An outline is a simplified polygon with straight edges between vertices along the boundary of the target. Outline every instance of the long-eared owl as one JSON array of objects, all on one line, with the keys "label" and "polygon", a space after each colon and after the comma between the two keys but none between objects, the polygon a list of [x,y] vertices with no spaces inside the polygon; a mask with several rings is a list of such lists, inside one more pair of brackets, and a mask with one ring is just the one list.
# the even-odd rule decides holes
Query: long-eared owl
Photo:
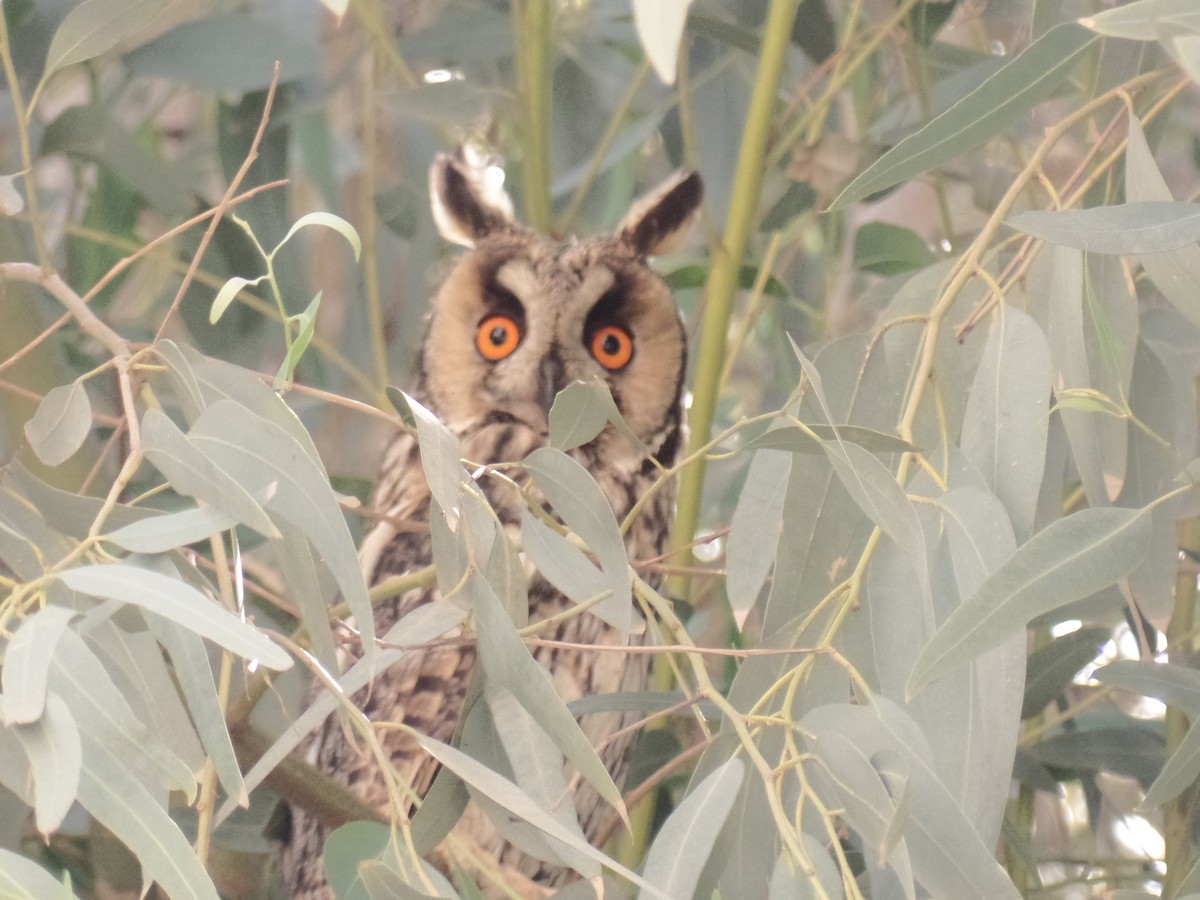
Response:
[{"label": "long-eared owl", "polygon": [[[558,391],[576,380],[602,379],[641,448],[610,426],[572,453],[598,483],[620,521],[680,451],[686,347],[681,318],[669,288],[646,262],[678,241],[699,206],[703,189],[697,174],[679,174],[636,203],[612,235],[583,240],[558,241],[515,223],[507,196],[485,187],[480,171],[443,154],[433,164],[430,179],[434,218],[446,239],[470,248],[450,271],[433,300],[415,396],[460,439],[463,457],[475,463],[518,462],[548,442],[548,413]],[[463,708],[476,652],[469,641],[440,644],[402,658],[354,698],[371,722],[400,722],[444,742],[451,741]],[[369,583],[431,564],[430,532],[410,525],[429,521],[431,495],[414,438],[404,431],[389,446],[372,502],[381,517],[364,541],[360,556]],[[536,897],[573,877],[571,870],[523,852],[503,838],[473,804],[453,832],[474,848],[473,863],[433,855],[442,870],[461,865],[479,878],[490,896]],[[563,700],[646,687],[650,656],[537,645],[532,654],[546,668]],[[350,740],[334,716],[311,739],[308,756],[318,768],[346,784],[369,804],[388,807],[386,784],[374,758]],[[301,808],[293,807],[291,838],[281,855],[284,880],[294,900],[333,900],[320,860],[328,829]],[[665,552],[673,495],[669,487],[656,493],[626,534],[630,560],[650,560]],[[632,740],[627,733],[608,739],[641,715],[609,711],[584,716],[580,726],[620,785]],[[429,789],[439,765],[402,730],[379,729],[379,739],[399,776],[421,797]],[[540,636],[563,642],[610,645],[643,639],[644,627],[625,637],[593,614],[587,612],[563,618]],[[436,588],[420,588],[385,602],[375,608],[378,634],[438,595]],[[567,610],[573,604],[535,573],[529,583],[529,621],[536,622]],[[612,812],[586,782],[573,793],[582,832],[592,841]],[[522,514],[511,484],[480,484],[504,527],[514,529]]]}]

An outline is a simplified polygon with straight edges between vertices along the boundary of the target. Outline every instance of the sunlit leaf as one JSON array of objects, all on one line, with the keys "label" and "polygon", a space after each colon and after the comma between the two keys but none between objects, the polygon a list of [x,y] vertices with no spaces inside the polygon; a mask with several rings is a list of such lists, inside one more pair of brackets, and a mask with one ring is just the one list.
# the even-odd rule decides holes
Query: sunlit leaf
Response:
[{"label": "sunlit leaf", "polygon": [[1155,40],[1158,36],[1158,28],[1162,26],[1182,28],[1187,26],[1200,27],[1200,12],[1191,0],[1138,0],[1080,19],[1080,24],[1102,35],[1140,40]]},{"label": "sunlit leaf", "polygon": [[989,576],[974,594],[955,610],[925,646],[910,676],[906,692],[911,696],[931,682],[1004,641],[1014,629],[1021,628],[1034,617],[1101,590],[1135,569],[1147,552],[1151,520],[1146,510],[1106,508],[1086,509],[1051,524],[1024,544],[1007,562]]},{"label": "sunlit leaf", "polygon": [[1095,670],[1093,677],[1103,683],[1149,697],[1153,697],[1183,710],[1190,718],[1195,719],[1200,715],[1200,672],[1180,665],[1142,660],[1123,660],[1117,659]]},{"label": "sunlit leaf", "polygon": [[343,218],[328,212],[313,212],[302,216],[293,224],[287,233],[277,246],[276,250],[285,244],[301,229],[308,226],[317,225],[330,229],[344,237],[353,249],[356,262],[360,259],[362,250],[361,240],[356,229]]},{"label": "sunlit leaf", "polygon": [[91,429],[92,421],[91,405],[82,381],[76,380],[70,384],[58,386],[47,393],[33,418],[26,422],[24,430],[32,448],[42,462],[50,466],[56,466],[66,461],[81,447]]},{"label": "sunlit leaf", "polygon": [[209,314],[210,325],[218,322],[233,301],[243,288],[261,283],[267,276],[261,276],[251,279],[236,276],[228,279],[218,292],[212,303]]}]

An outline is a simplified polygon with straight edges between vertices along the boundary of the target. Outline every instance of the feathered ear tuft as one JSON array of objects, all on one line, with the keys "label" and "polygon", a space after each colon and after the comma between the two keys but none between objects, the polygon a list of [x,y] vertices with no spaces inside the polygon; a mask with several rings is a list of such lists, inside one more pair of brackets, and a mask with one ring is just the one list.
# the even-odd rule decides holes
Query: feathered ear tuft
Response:
[{"label": "feathered ear tuft", "polygon": [[430,169],[430,194],[433,215],[439,231],[446,240],[471,248],[489,234],[512,226],[514,219],[512,202],[502,188],[488,186],[485,181],[483,169],[473,166],[448,154],[439,153]]},{"label": "feathered ear tuft", "polygon": [[641,256],[652,256],[670,252],[686,235],[690,221],[699,208],[703,198],[703,185],[699,174],[694,172],[679,172],[659,187],[635,202],[617,229],[618,237],[633,248]]}]

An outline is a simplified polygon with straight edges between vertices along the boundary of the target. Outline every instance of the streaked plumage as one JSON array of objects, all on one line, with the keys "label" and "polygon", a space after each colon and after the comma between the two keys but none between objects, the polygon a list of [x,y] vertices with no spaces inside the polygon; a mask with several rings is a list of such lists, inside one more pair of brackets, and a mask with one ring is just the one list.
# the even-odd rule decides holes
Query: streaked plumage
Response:
[{"label": "streaked plumage", "polygon": [[[686,355],[683,328],[670,290],[645,262],[680,235],[700,203],[701,187],[696,175],[679,175],[635,206],[613,236],[561,242],[514,224],[506,196],[488,195],[474,171],[443,155],[430,172],[435,217],[446,238],[471,248],[452,270],[435,296],[415,396],[460,438],[464,458],[483,463],[518,461],[547,443],[547,412],[556,392],[576,379],[604,378],[624,419],[664,467],[673,464],[681,445],[681,399]],[[431,648],[408,657],[379,676],[356,700],[372,721],[401,721],[444,742],[452,740],[476,653],[469,644]],[[429,522],[430,496],[414,439],[402,432],[387,450],[373,504],[383,517],[366,538],[360,555],[369,582],[429,565],[432,557],[429,532],[398,527],[401,522]],[[558,692],[567,701],[593,694],[644,689],[649,673],[649,656],[537,647],[534,656],[551,672]],[[659,470],[611,427],[572,454],[590,470],[620,520],[654,481]],[[488,860],[496,863],[517,896],[539,896],[545,887],[571,879],[571,871],[529,856],[503,840],[474,805],[455,828]],[[387,807],[383,782],[373,760],[351,745],[332,716],[309,744],[310,759],[372,804]],[[292,838],[281,859],[285,882],[296,900],[331,900],[319,859],[327,831],[299,807],[292,810]],[[665,550],[673,494],[660,491],[628,532],[627,545],[632,560],[655,558]],[[406,736],[393,730],[378,732],[400,775],[421,796],[428,790],[438,765]],[[545,637],[587,644],[621,642],[621,635],[588,612],[567,619]],[[530,621],[546,619],[571,603],[537,575],[529,585]],[[437,594],[434,589],[413,591],[377,607],[376,626],[379,633]],[[576,792],[575,803],[585,834],[591,839],[610,813],[586,783]],[[594,745],[638,717],[634,714],[606,713],[584,717],[580,724]],[[521,510],[510,489],[483,479],[482,486],[502,523],[517,524]],[[620,784],[631,739],[627,736],[604,745],[600,755]]]}]

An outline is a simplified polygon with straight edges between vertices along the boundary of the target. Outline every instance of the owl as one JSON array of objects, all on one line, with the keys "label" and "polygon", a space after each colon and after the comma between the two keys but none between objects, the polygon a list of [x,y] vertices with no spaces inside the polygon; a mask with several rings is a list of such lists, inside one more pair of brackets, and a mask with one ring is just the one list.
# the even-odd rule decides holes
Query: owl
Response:
[{"label": "owl", "polygon": [[[434,218],[444,238],[469,248],[453,267],[433,299],[414,396],[459,437],[464,458],[476,463],[518,462],[548,442],[548,412],[558,392],[575,380],[603,379],[625,421],[644,446],[639,448],[611,426],[571,454],[592,473],[620,522],[681,450],[686,341],[680,315],[670,289],[646,262],[679,241],[702,200],[702,182],[695,173],[680,173],[635,204],[613,234],[584,240],[556,240],[515,223],[507,195],[487,188],[480,171],[444,154],[431,166],[430,183]],[[441,644],[407,656],[379,676],[354,699],[372,722],[402,722],[441,741],[452,741],[463,707],[476,650],[467,641]],[[430,493],[413,436],[401,431],[386,452],[372,502],[381,518],[364,539],[360,555],[368,582],[426,567],[432,560],[430,530],[411,525],[430,521]],[[481,810],[470,805],[454,831],[468,845],[487,896],[538,897],[573,877],[571,870],[527,854],[502,839]],[[588,695],[645,689],[649,676],[650,656],[538,646],[533,651],[566,702]],[[334,716],[312,738],[308,759],[371,804],[387,808],[386,785],[372,756],[350,741]],[[293,900],[333,900],[320,861],[328,829],[296,806],[280,865]],[[670,488],[658,491],[626,534],[630,560],[654,559],[666,550],[673,495]],[[632,736],[618,733],[640,714],[606,712],[584,716],[580,725],[619,785],[623,776]],[[379,729],[379,738],[401,778],[421,797],[429,789],[439,765],[402,731]],[[541,636],[575,644],[618,644],[643,638],[622,634],[589,612],[564,618]],[[571,607],[571,602],[535,573],[529,584],[529,621],[544,620]],[[376,607],[376,630],[382,634],[407,613],[437,597],[436,587],[411,591]],[[591,841],[612,813],[586,782],[573,795],[580,824]],[[510,485],[480,483],[502,524],[514,530],[522,511]],[[447,861],[435,851],[433,862],[445,871],[464,860]]]}]

